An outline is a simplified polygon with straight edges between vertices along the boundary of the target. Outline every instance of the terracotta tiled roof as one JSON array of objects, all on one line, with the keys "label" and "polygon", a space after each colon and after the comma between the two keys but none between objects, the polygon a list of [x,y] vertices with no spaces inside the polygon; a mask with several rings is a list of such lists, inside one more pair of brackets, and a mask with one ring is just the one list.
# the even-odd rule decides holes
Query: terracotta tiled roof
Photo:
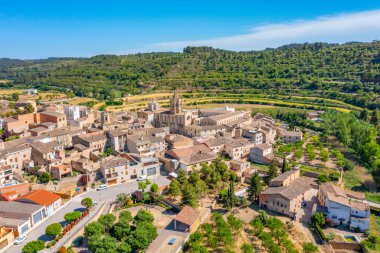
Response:
[{"label": "terracotta tiled roof", "polygon": [[190,226],[194,223],[199,216],[199,212],[193,208],[189,206],[184,206],[182,210],[179,212],[175,218],[175,220],[187,225]]},{"label": "terracotta tiled roof", "polygon": [[359,201],[353,201],[350,199],[364,200],[365,198],[364,193],[362,193],[350,191],[343,189],[336,185],[332,183],[325,183],[320,186],[320,190],[321,192],[325,192],[329,200],[343,205],[355,207],[359,210],[365,210],[366,206],[361,204],[365,204]]},{"label": "terracotta tiled roof", "polygon": [[49,206],[50,205],[56,201],[61,198],[60,196],[51,192],[44,190],[34,190],[16,199],[16,201],[23,202],[33,202],[33,203],[45,206]]},{"label": "terracotta tiled roof", "polygon": [[183,163],[188,165],[195,164],[202,162],[209,161],[213,160],[217,158],[217,155],[209,148],[206,145],[202,144],[198,144],[200,145],[195,145],[190,147],[182,148],[178,148],[170,150],[167,151],[166,154],[178,160]]},{"label": "terracotta tiled roof", "polygon": [[260,194],[269,195],[271,195],[278,194],[285,198],[289,200],[291,200],[303,194],[307,191],[311,189],[311,187],[308,181],[303,179],[304,178],[298,178],[293,181],[289,186],[275,187],[269,187]]}]

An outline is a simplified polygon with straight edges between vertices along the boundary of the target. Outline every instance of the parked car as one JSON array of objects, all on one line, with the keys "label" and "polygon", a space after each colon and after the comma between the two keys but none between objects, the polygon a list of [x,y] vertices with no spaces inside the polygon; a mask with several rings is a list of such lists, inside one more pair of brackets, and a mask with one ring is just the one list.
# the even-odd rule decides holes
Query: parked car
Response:
[{"label": "parked car", "polygon": [[307,207],[306,206],[306,202],[302,202],[301,204],[301,208]]},{"label": "parked car", "polygon": [[143,181],[147,179],[147,176],[145,175],[143,175],[139,177],[138,176],[137,181]]},{"label": "parked car", "polygon": [[14,244],[17,245],[21,244],[22,242],[26,240],[27,236],[25,235],[23,235],[19,237],[15,240]]},{"label": "parked car", "polygon": [[98,191],[107,189],[107,186],[103,184],[104,185],[100,185],[97,189]]},{"label": "parked car", "polygon": [[176,242],[176,238],[172,238],[169,242],[169,243],[167,244],[172,245]]}]

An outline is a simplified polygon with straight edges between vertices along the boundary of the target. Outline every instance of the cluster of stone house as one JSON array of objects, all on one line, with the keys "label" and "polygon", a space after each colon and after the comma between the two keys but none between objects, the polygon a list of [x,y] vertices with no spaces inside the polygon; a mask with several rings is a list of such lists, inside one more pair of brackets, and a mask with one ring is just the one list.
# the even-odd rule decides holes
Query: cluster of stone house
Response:
[{"label": "cluster of stone house", "polygon": [[[0,192],[3,187],[15,187],[23,183],[22,175],[23,171],[39,175],[44,172],[50,173],[53,179],[62,180],[73,175],[73,170],[87,176],[91,182],[100,174],[105,184],[116,184],[134,180],[141,176],[152,177],[159,174],[161,169],[173,172],[180,170],[190,171],[201,168],[202,163],[210,163],[220,156],[229,156],[232,160],[227,163],[242,182],[254,174],[249,162],[269,163],[273,157],[272,145],[279,135],[275,120],[260,113],[252,117],[248,111],[237,111],[228,107],[213,109],[189,110],[183,109],[182,100],[177,93],[170,100],[170,109],[161,108],[157,101],[150,102],[147,109],[136,113],[97,111],[81,106],[71,105],[51,105],[37,108],[36,112],[1,119],[1,124],[7,141],[0,141]],[[52,209],[56,209],[56,204],[31,203],[17,193],[7,192],[2,198],[12,200],[8,202],[0,202],[4,207],[4,213],[7,213],[6,206],[15,205],[26,205],[26,213],[20,214],[21,220],[28,220],[28,229],[49,215]],[[26,227],[17,221],[18,227],[4,221],[5,226],[10,227],[22,234]],[[29,199],[36,195],[29,192],[22,193]]]},{"label": "cluster of stone house", "polygon": [[[350,191],[343,189],[332,183],[325,183],[319,186],[317,196],[318,204],[326,215],[327,221],[332,225],[345,225],[352,229],[358,229],[361,231],[365,231],[369,230],[370,224],[370,208],[369,204],[365,202],[365,197],[364,193]],[[260,193],[259,200],[260,207],[274,211],[296,219],[300,219],[303,212],[300,210],[305,206],[306,202],[310,202],[311,198],[311,191],[314,185],[310,178],[306,177],[301,177],[300,170],[295,169],[281,174],[269,182],[269,187]],[[316,208],[308,207],[314,213]]]}]

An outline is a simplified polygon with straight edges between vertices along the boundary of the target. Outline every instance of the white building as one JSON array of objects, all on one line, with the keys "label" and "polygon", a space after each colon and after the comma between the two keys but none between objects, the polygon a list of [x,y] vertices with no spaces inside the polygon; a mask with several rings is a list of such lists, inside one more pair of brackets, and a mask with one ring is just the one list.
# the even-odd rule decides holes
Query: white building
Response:
[{"label": "white building", "polygon": [[361,231],[365,231],[369,229],[370,208],[368,204],[364,202],[365,198],[364,193],[353,192],[351,191],[345,190],[331,183],[325,183],[320,186],[318,194],[318,200],[321,205],[327,207],[328,210],[327,217],[329,219],[335,224],[346,225],[353,229],[358,227]]},{"label": "white building", "polygon": [[26,89],[25,92],[29,95],[38,94],[38,90],[34,88],[30,88],[32,89]]},{"label": "white building", "polygon": [[64,106],[64,113],[66,114],[67,118],[67,120],[78,120],[80,117],[80,108],[79,106],[67,105],[68,106]]},{"label": "white building", "polygon": [[144,157],[132,154],[127,154],[123,153],[120,157],[116,157],[109,160],[105,162],[100,165],[100,170],[107,184],[111,185],[114,184],[123,183],[129,181],[134,180],[141,176],[146,176],[148,177],[158,175],[160,171],[160,164],[157,157]]}]

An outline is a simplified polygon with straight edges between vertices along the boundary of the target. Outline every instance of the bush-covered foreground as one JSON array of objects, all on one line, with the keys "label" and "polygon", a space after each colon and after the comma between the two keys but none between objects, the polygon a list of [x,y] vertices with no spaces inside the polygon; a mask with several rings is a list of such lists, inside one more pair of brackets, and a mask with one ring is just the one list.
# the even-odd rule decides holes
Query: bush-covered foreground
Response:
[{"label": "bush-covered foreground", "polygon": [[119,215],[118,221],[116,223],[116,217],[112,214],[101,215],[98,220],[90,223],[84,228],[84,235],[88,240],[88,248],[93,253],[121,253],[138,252],[147,248],[154,239],[158,236],[156,227],[153,225],[154,217],[150,212],[141,208],[133,219],[131,213],[127,211],[122,211]]},{"label": "bush-covered foreground", "polygon": [[[299,252],[290,239],[288,235],[288,231],[284,223],[282,223],[278,218],[268,216],[263,212],[256,217],[248,224],[246,224],[241,220],[232,214],[228,215],[225,219],[221,213],[213,213],[211,223],[202,224],[198,230],[190,236],[190,238],[185,246],[185,252],[235,252],[239,246],[242,252],[247,253],[259,252],[265,250],[272,253],[279,253],[283,252],[294,253]],[[306,245],[306,248],[313,250],[317,247],[312,244],[310,245]],[[245,241],[241,245],[237,245],[237,243],[240,239]],[[247,235],[242,236],[243,232]],[[316,251],[307,251],[310,252],[318,252]]]}]

